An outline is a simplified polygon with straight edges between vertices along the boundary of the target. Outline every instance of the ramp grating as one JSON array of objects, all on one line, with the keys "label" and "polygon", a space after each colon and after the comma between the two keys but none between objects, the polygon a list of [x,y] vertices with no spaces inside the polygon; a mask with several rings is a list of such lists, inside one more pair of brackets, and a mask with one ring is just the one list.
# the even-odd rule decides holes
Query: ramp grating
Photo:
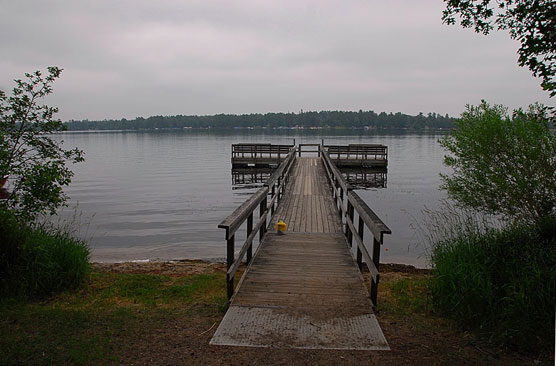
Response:
[{"label": "ramp grating", "polygon": [[309,315],[297,314],[292,314],[288,310],[276,308],[232,305],[228,310],[222,322],[211,340],[210,345],[311,349],[364,350],[391,350],[374,315],[370,314],[323,319]]}]

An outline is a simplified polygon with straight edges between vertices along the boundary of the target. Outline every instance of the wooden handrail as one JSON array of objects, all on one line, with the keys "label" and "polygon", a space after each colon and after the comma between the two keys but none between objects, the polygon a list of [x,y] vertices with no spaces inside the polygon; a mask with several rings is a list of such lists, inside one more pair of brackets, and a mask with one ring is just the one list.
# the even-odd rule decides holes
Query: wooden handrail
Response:
[{"label": "wooden handrail", "polygon": [[[303,151],[304,152],[317,153],[317,157],[320,157],[321,153],[322,145],[318,143],[304,143],[298,145],[298,156],[301,156]],[[317,149],[315,150],[303,150],[303,147],[317,147]]]},{"label": "wooden handrail", "polygon": [[226,240],[230,239],[230,237],[234,235],[237,230],[243,223],[252,212],[256,209],[263,199],[267,197],[269,191],[268,187],[263,187],[256,192],[247,200],[243,203],[230,215],[223,220],[218,226],[218,228],[226,229]]},{"label": "wooden handrail", "polygon": [[[336,200],[336,205],[342,220],[346,222],[345,232],[350,248],[353,244],[354,238],[356,242],[356,262],[361,270],[364,262],[371,275],[371,291],[370,295],[373,306],[377,306],[378,286],[379,280],[380,248],[383,243],[383,238],[384,234],[391,234],[391,231],[378,216],[361,198],[346,181],[330,158],[328,149],[323,149],[321,156],[333,191],[333,195]],[[373,256],[370,255],[363,241],[365,225],[370,230],[373,235]],[[358,215],[358,226],[356,230],[354,220],[356,211]],[[347,208],[344,207],[344,197],[347,198]]]},{"label": "wooden handrail", "polygon": [[[296,157],[296,148],[288,150],[288,154],[286,158],[262,187],[221,222],[218,227],[226,230],[227,250],[227,271],[226,275],[228,300],[230,300],[234,294],[235,290],[234,281],[236,273],[245,255],[247,255],[247,264],[251,262],[253,255],[252,251],[254,239],[259,232],[259,242],[261,242],[267,230],[267,219],[269,212],[274,213],[274,206],[280,201]],[[235,255],[235,233],[247,220],[247,237],[240,250],[237,257]],[[254,212],[259,206],[259,219],[255,225],[253,225]],[[270,204],[268,200],[269,193],[271,195]]]},{"label": "wooden handrail", "polygon": [[357,193],[352,191],[348,196],[348,201],[352,204],[354,208],[367,226],[378,240],[382,241],[384,234],[391,234],[391,230],[386,226],[378,216],[360,197]]},{"label": "wooden handrail", "polygon": [[325,167],[331,172],[332,176],[329,177],[334,188],[336,186],[335,182],[337,182],[344,191],[350,191],[352,188],[346,181],[334,163],[330,159],[328,151],[324,150],[322,152],[322,157],[325,163]]},{"label": "wooden handrail", "polygon": [[278,179],[288,167],[292,164],[295,159],[295,149],[290,149],[290,150],[286,158],[274,172],[264,184],[264,186],[269,187],[275,184],[275,183]]},{"label": "wooden handrail", "polygon": [[327,151],[331,159],[345,159],[349,160],[352,159],[359,160],[357,159],[366,160],[373,156],[373,161],[380,161],[387,165],[388,155],[388,146],[377,144],[351,144],[349,145],[329,145],[323,146],[323,149]]}]

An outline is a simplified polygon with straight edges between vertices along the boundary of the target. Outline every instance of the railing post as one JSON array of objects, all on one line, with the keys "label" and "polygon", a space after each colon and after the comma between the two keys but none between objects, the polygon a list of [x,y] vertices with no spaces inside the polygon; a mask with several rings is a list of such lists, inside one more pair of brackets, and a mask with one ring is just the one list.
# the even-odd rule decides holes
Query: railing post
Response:
[{"label": "railing post", "polygon": [[[261,201],[260,206],[260,212],[259,216],[263,222],[259,231],[259,244],[261,243],[266,232],[266,214],[265,214],[267,203],[267,196],[265,196],[265,198]],[[264,218],[262,217],[265,216]]]},{"label": "railing post", "polygon": [[[227,241],[227,269],[228,271],[233,264],[235,259],[235,235],[234,233]],[[229,276],[227,273],[227,295],[230,300],[233,295],[234,291],[234,276]]]},{"label": "railing post", "polygon": [[[383,240],[379,241],[373,237],[373,253],[372,260],[378,272],[379,270],[380,257],[381,241]],[[377,274],[376,281],[376,282],[371,280],[371,300],[374,306],[376,307],[377,306],[378,284],[379,280],[379,276]]]},{"label": "railing post", "polygon": [[[276,186],[274,183],[272,186],[271,193],[271,197],[274,197],[276,188]],[[275,207],[274,202],[271,206],[271,214],[274,215],[275,209]]]},{"label": "railing post", "polygon": [[343,205],[344,191],[342,187],[339,187],[340,191],[339,196],[339,214],[340,218],[342,218],[343,212]]},{"label": "railing post", "polygon": [[[253,230],[253,212],[250,212],[252,213],[248,216],[247,223],[247,237],[249,237]],[[252,258],[252,250],[253,246],[252,241],[247,250],[247,254],[246,263],[248,264],[251,262]]]},{"label": "railing post", "polygon": [[[358,229],[358,234],[361,240],[361,242],[363,242],[364,236],[364,223],[363,219],[359,216]],[[361,271],[362,265],[362,253],[360,248],[358,244],[357,247],[356,257],[359,268]]]},{"label": "railing post", "polygon": [[[348,216],[353,225],[354,217],[354,208],[350,201],[348,199],[347,212]],[[346,225],[346,234],[349,246],[352,247],[353,241],[353,234],[349,225]]]}]

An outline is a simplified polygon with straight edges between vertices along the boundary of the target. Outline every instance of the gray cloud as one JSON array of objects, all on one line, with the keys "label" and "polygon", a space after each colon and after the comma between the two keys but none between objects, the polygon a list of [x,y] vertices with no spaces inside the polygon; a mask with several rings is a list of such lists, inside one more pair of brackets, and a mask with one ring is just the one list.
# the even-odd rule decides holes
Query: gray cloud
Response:
[{"label": "gray cloud", "polygon": [[389,111],[413,114],[432,111],[458,115],[467,103],[478,103],[482,98],[513,107],[524,106],[537,100],[551,104],[527,69],[517,67],[517,43],[501,32],[485,37],[463,29],[442,25],[440,18],[444,3],[435,0],[413,1],[406,0],[380,1],[233,1],[119,1],[97,0],[92,2],[63,0],[43,2],[19,0],[0,2],[0,44],[3,54],[0,64],[0,88],[6,90],[12,87],[11,80],[36,69],[55,64],[65,69],[49,102],[59,106],[62,119],[96,119],[178,114],[239,113],[333,109]]}]

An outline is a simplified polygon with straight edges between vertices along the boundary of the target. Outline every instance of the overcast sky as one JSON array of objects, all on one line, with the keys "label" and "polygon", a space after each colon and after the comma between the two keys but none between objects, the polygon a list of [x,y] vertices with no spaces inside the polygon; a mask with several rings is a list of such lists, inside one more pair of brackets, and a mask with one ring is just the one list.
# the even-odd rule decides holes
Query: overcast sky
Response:
[{"label": "overcast sky", "polygon": [[537,101],[554,105],[527,69],[517,66],[517,42],[510,40],[506,33],[495,33],[487,37],[453,26],[442,25],[441,18],[444,3],[440,0],[345,0],[341,1],[189,0],[137,0],[129,1],[107,0],[82,1],[74,0],[0,0],[0,90],[9,91],[13,88],[13,79],[22,77],[24,73],[54,65],[65,69],[47,103],[60,107],[61,119],[117,119],[156,115],[237,113],[294,112],[313,110],[370,110],[412,114],[434,112],[458,116],[467,104],[478,104],[481,99],[515,108]]}]

